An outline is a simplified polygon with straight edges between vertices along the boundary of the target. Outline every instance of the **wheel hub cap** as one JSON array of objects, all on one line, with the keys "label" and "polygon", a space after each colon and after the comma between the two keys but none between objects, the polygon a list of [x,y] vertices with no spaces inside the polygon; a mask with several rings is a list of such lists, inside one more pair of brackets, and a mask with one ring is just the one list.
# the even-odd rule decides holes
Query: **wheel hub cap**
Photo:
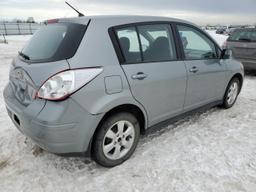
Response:
[{"label": "wheel hub cap", "polygon": [[230,87],[228,91],[227,99],[227,103],[230,105],[232,105],[235,101],[237,97],[239,89],[238,83],[237,82],[233,82]]},{"label": "wheel hub cap", "polygon": [[123,157],[129,152],[133,145],[135,137],[135,129],[133,125],[128,121],[123,120],[117,122],[109,128],[104,137],[103,144],[103,152],[106,157],[112,160],[116,160],[121,158]]}]

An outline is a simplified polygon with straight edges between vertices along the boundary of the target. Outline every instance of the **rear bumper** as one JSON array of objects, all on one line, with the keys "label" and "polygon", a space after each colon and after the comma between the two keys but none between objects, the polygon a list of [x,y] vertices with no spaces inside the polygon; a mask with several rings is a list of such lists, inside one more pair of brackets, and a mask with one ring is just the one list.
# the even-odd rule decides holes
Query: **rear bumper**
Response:
[{"label": "rear bumper", "polygon": [[39,99],[35,100],[28,106],[24,106],[17,101],[13,94],[11,87],[7,85],[4,91],[4,98],[7,110],[10,117],[15,125],[22,133],[30,138],[38,145],[42,148],[50,152],[59,154],[72,153],[79,153],[87,151],[96,128],[103,115],[104,114],[97,115],[93,115],[89,113],[78,104],[70,98],[64,101],[58,102],[52,102]]},{"label": "rear bumper", "polygon": [[252,61],[247,62],[249,61],[242,61],[242,62],[244,66],[245,70],[256,70],[256,61],[252,62]]},{"label": "rear bumper", "polygon": [[241,62],[242,62],[243,66],[244,66],[245,70],[256,70],[256,60],[251,60],[239,58],[235,58],[238,60]]}]

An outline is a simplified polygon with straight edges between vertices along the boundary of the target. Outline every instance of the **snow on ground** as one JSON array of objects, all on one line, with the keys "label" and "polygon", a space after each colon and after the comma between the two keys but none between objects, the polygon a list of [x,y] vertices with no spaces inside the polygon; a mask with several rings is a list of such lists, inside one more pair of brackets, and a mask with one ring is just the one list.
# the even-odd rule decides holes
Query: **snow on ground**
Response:
[{"label": "snow on ground", "polygon": [[109,169],[101,167],[88,159],[60,157],[38,149],[33,143],[19,132],[10,121],[5,110],[2,94],[3,89],[8,80],[8,67],[13,57],[29,37],[16,37],[7,44],[0,44],[0,137],[0,191],[57,191],[81,191],[100,192],[129,191],[198,192],[254,192],[256,188],[256,85],[256,76],[246,76],[243,89],[235,106],[231,109],[225,110],[214,108],[204,113],[195,115],[152,134],[142,138],[134,155],[128,161],[117,167]]},{"label": "snow on ground", "polygon": [[206,32],[212,36],[219,45],[219,46],[223,47],[222,46],[227,39],[229,37],[227,35],[215,34],[217,33],[213,30],[207,30]]}]

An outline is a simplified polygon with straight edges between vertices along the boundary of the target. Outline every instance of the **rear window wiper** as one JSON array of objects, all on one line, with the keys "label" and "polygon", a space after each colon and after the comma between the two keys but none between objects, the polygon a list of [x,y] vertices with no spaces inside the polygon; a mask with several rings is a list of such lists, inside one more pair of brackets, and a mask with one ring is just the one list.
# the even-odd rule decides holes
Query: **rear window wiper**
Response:
[{"label": "rear window wiper", "polygon": [[25,54],[20,51],[18,52],[20,56],[27,60],[30,60],[30,57],[29,56]]}]

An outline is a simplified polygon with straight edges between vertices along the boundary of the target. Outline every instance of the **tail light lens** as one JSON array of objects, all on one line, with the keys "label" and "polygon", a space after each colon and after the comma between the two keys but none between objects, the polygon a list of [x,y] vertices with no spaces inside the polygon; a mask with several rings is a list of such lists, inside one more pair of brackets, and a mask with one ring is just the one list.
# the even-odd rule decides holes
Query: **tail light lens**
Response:
[{"label": "tail light lens", "polygon": [[100,74],[103,70],[104,69],[99,67],[97,68],[91,68],[81,69],[69,70],[58,73],[46,80],[37,92],[36,97],[48,100],[62,100],[66,98],[88,83]]},{"label": "tail light lens", "polygon": [[45,24],[54,24],[59,22],[59,19],[52,19],[45,21]]},{"label": "tail light lens", "polygon": [[223,49],[227,49],[227,40],[222,44],[221,48]]}]

